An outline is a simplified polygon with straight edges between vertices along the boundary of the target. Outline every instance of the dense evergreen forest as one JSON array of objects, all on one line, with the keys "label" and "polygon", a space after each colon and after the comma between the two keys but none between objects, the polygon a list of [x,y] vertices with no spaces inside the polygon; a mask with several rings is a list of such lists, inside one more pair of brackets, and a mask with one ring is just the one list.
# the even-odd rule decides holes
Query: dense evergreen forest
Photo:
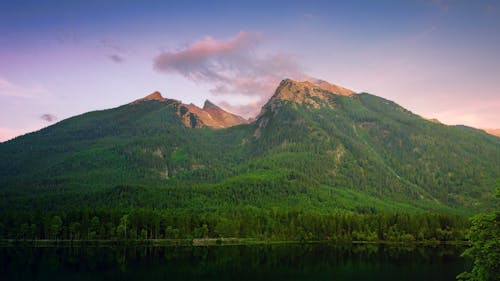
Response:
[{"label": "dense evergreen forest", "polygon": [[[171,239],[205,237],[243,237],[278,240],[340,240],[391,241],[458,240],[463,238],[470,214],[496,209],[491,196],[500,176],[500,139],[475,129],[461,126],[449,126],[428,121],[387,100],[366,93],[346,96],[325,92],[323,101],[313,94],[319,88],[297,88],[294,81],[285,80],[254,122],[223,129],[186,127],[178,112],[160,101],[148,100],[107,110],[91,112],[67,119],[41,130],[0,144],[0,237],[12,239]],[[280,98],[280,88],[300,97],[308,102],[298,103]]]},{"label": "dense evergreen forest", "polygon": [[464,218],[459,216],[428,214],[368,214],[346,213],[323,214],[311,212],[271,210],[270,211],[248,208],[223,214],[219,213],[194,214],[190,212],[181,212],[142,210],[136,210],[126,213],[118,210],[86,211],[73,211],[65,213],[34,214],[30,213],[17,213],[1,216],[0,237],[22,240],[48,239],[53,240],[126,240],[169,239],[217,238],[251,238],[261,240],[276,240],[315,241],[321,240],[344,241],[368,241],[372,242],[383,241],[413,242],[420,241],[454,241],[463,240],[468,223]]}]

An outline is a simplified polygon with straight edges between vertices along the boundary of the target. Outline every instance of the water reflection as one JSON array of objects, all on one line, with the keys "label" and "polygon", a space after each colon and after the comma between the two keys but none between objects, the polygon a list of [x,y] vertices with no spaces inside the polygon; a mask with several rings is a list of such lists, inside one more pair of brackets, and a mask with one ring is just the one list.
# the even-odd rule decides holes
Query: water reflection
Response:
[{"label": "water reflection", "polygon": [[0,248],[0,272],[3,280],[195,280],[455,280],[455,275],[464,270],[464,262],[459,256],[462,249],[454,246],[422,247],[403,247],[383,245],[351,245],[311,244],[290,244],[284,245],[232,246],[208,247],[70,247],[41,248],[13,247]]}]

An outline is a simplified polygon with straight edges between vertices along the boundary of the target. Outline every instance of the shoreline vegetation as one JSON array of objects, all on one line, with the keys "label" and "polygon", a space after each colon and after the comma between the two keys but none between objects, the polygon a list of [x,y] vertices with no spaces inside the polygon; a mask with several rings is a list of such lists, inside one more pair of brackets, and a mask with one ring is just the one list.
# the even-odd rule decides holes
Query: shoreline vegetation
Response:
[{"label": "shoreline vegetation", "polygon": [[4,239],[0,240],[0,247],[67,247],[94,246],[101,247],[124,246],[150,246],[154,247],[163,246],[227,246],[260,245],[293,244],[318,244],[322,243],[326,244],[349,245],[349,244],[356,245],[366,244],[375,245],[412,246],[436,246],[445,245],[468,246],[471,242],[464,240],[442,241],[435,240],[417,241],[392,241],[388,240],[372,241],[325,240],[262,240],[254,238],[233,238],[222,238],[168,239],[151,239],[143,240],[139,239],[129,240],[113,240],[109,239],[89,240],[54,240],[50,239],[36,240],[28,240]]},{"label": "shoreline vegetation", "polygon": [[346,213],[342,212],[329,214],[314,212],[275,209],[267,212],[261,210],[247,209],[224,213],[220,212],[196,214],[192,212],[173,213],[169,211],[135,210],[125,213],[109,210],[99,212],[81,211],[62,213],[53,213],[11,212],[0,214],[0,240],[6,243],[59,244],[63,243],[126,244],[194,244],[253,243],[257,241],[323,241],[344,242],[359,241],[374,242],[387,241],[403,243],[427,243],[436,244],[440,241],[465,241],[470,224],[468,219],[458,215],[423,213],[412,214],[404,213],[386,213],[366,214]]}]

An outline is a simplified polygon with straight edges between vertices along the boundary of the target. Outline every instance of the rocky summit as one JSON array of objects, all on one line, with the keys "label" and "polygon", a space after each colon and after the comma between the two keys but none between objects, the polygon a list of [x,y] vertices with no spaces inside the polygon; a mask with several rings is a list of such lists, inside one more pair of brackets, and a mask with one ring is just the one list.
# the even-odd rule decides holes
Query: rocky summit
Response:
[{"label": "rocky summit", "polygon": [[274,94],[270,99],[269,104],[275,104],[276,101],[285,101],[309,106],[313,108],[318,108],[322,106],[334,107],[333,97],[336,95],[349,96],[355,94],[353,91],[321,80],[313,80],[313,82],[309,81],[298,82],[290,79],[284,79],[279,85]]}]

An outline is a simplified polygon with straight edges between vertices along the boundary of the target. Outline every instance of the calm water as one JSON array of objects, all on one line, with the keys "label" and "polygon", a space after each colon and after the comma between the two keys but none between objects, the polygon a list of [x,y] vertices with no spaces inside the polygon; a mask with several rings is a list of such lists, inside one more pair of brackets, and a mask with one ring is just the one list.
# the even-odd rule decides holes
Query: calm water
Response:
[{"label": "calm water", "polygon": [[42,248],[10,247],[0,248],[0,280],[68,280],[72,281],[87,280],[231,280],[417,280],[455,280],[455,276],[464,270],[465,261],[459,257],[462,248],[449,246],[404,248],[392,246],[370,245],[339,246],[327,244],[294,244],[285,245],[231,246],[207,247],[119,247]]}]

